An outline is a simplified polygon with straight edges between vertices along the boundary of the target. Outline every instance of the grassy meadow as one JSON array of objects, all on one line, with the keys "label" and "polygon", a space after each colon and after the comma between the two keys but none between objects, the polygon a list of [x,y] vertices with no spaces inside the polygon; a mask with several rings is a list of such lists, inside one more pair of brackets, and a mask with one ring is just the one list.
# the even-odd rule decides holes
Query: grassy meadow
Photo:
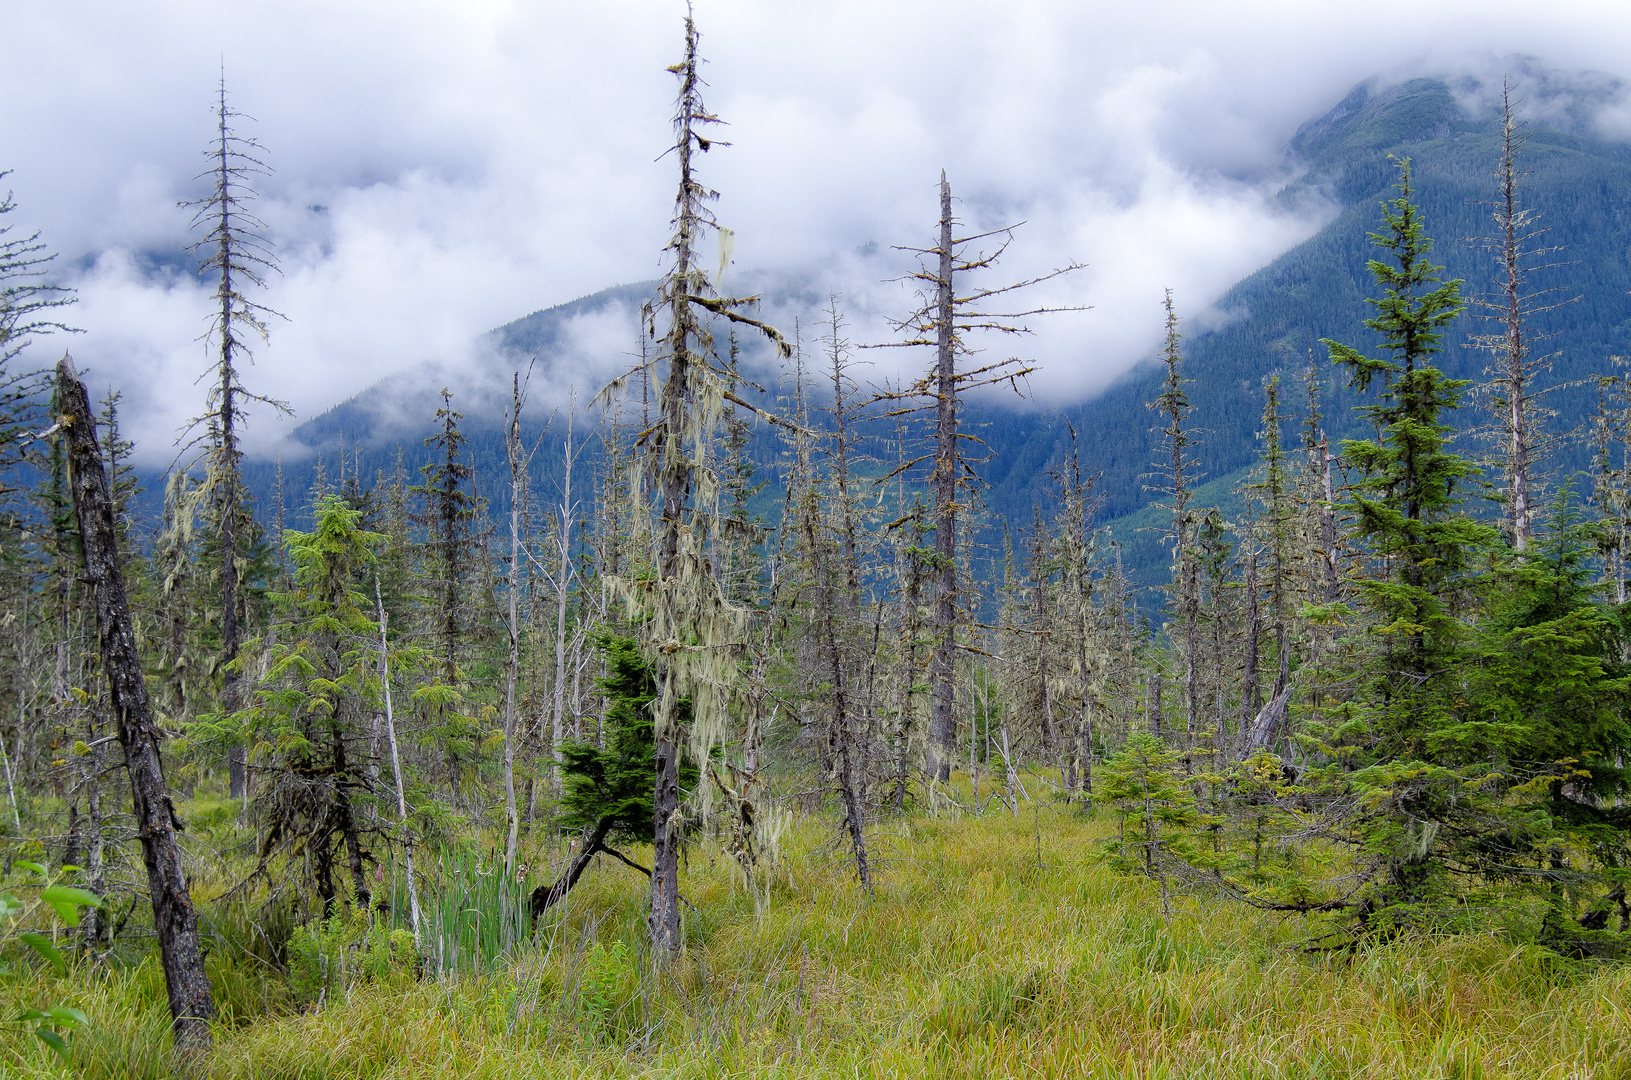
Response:
[{"label": "grassy meadow", "polygon": [[[1116,877],[1092,857],[1111,824],[1074,810],[1022,804],[1017,816],[994,805],[980,817],[955,812],[882,821],[874,832],[878,887],[863,897],[820,816],[797,821],[784,841],[782,871],[756,895],[724,856],[698,845],[682,873],[689,947],[682,961],[654,971],[643,956],[644,876],[603,856],[565,906],[503,955],[440,975],[401,956],[381,932],[372,945],[310,945],[301,978],[273,970],[243,930],[212,914],[210,972],[221,1014],[214,1051],[199,1073],[224,1078],[820,1077],[1005,1076],[1128,1078],[1631,1078],[1631,967],[1571,961],[1495,934],[1397,942],[1330,956],[1301,950],[1315,924],[1274,919],[1225,901],[1179,896],[1167,917],[1152,883]],[[171,1076],[164,983],[154,958],[57,976],[15,954],[0,983],[0,1014],[13,1017],[31,1004],[79,1007],[93,1022],[71,1036],[72,1069],[16,1024],[0,1035],[0,1075],[141,1078]],[[427,890],[437,918],[455,919],[461,900]],[[466,898],[464,916],[481,921],[480,904]],[[195,886],[210,914],[211,883]]]}]

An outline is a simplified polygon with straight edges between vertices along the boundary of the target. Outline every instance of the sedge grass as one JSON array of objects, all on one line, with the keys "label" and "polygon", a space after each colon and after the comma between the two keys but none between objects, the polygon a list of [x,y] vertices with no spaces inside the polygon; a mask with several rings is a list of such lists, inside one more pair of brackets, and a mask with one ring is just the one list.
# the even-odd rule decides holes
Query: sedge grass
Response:
[{"label": "sedge grass", "polygon": [[[1573,962],[1493,933],[1398,941],[1336,956],[1311,956],[1296,949],[1311,925],[1267,918],[1228,902],[1188,898],[1165,920],[1153,885],[1114,876],[1090,857],[1106,825],[1045,807],[1034,814],[899,820],[880,827],[876,893],[863,897],[830,844],[831,823],[808,818],[785,841],[786,867],[759,906],[725,857],[694,848],[682,874],[688,946],[682,959],[656,969],[643,951],[644,876],[606,859],[593,868],[562,910],[500,959],[441,977],[350,983],[315,1007],[299,1005],[231,955],[213,961],[218,996],[228,999],[206,1074],[225,1078],[588,1077],[805,1077],[1018,1076],[1130,1078],[1631,1078],[1631,967]],[[61,980],[34,969],[0,982],[0,1010],[47,998],[84,1009],[96,1023],[74,1036],[75,1071],[87,1077],[164,1077],[168,1064],[163,985],[153,961],[132,968]],[[0,1072],[8,1076],[63,1075],[64,1067],[30,1039],[0,1036]]]}]

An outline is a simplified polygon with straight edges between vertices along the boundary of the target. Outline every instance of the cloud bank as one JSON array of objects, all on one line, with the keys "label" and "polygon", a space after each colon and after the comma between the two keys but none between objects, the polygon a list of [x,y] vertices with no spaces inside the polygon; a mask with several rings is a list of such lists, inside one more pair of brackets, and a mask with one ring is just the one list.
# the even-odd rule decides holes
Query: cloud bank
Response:
[{"label": "cloud bank", "polygon": [[[256,5],[84,2],[13,5],[0,49],[0,169],[11,168],[20,225],[41,230],[81,298],[71,317],[86,333],[66,342],[95,378],[126,392],[126,416],[145,461],[163,463],[178,425],[200,408],[207,290],[184,256],[188,216],[176,203],[195,196],[220,72],[278,172],[261,185],[260,209],[283,260],[263,299],[282,314],[247,381],[307,417],[389,375],[426,366],[454,374],[477,359],[481,332],[526,313],[619,283],[657,277],[672,199],[669,120],[683,6],[675,0],[504,3],[493,0],[294,0]],[[1024,220],[1001,274],[1021,278],[1076,260],[1088,267],[1041,290],[1034,302],[1092,307],[1037,322],[1022,351],[1043,364],[1032,386],[1050,400],[1089,395],[1151,351],[1160,334],[1160,290],[1171,286],[1182,311],[1200,315],[1229,285],[1312,233],[1325,220],[1317,207],[1290,215],[1271,201],[1288,177],[1284,143],[1361,79],[1499,69],[1501,55],[1531,53],[1558,69],[1630,74],[1631,14],[1618,4],[1557,2],[1538,20],[1531,4],[1462,0],[1417,4],[1015,2],[833,0],[796,5],[696,0],[712,109],[728,121],[725,146],[702,159],[703,178],[720,191],[719,220],[736,230],[735,272],[803,281],[811,294],[846,293],[858,342],[883,334],[883,318],[911,306],[910,291],[889,282],[912,266],[894,247],[931,241],[940,168],[947,169],[970,232]],[[1606,82],[1603,131],[1631,138],[1631,103]],[[292,424],[262,415],[251,428],[252,449],[273,449]],[[600,326],[583,348],[632,349]],[[36,360],[64,345],[42,341]]]}]

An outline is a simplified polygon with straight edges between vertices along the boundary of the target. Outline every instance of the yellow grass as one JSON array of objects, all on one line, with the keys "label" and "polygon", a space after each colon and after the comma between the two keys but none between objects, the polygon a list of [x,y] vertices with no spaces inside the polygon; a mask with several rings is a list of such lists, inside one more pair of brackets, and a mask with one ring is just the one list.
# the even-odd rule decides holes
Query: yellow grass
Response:
[{"label": "yellow grass", "polygon": [[[225,1078],[570,1077],[1231,1077],[1498,1078],[1631,1077],[1631,967],[1578,965],[1494,935],[1396,943],[1341,957],[1311,957],[1293,948],[1312,927],[1268,919],[1224,901],[1182,900],[1167,926],[1152,886],[1115,877],[1090,859],[1105,826],[1062,811],[1025,809],[1021,815],[901,820],[878,829],[879,887],[871,900],[861,897],[842,860],[828,849],[829,822],[802,821],[786,843],[787,871],[761,912],[723,860],[697,849],[682,877],[691,946],[682,960],[653,973],[641,955],[644,877],[608,861],[589,872],[564,915],[541,928],[536,947],[493,974],[455,980],[357,984],[304,1008],[247,963],[217,956],[211,969],[226,1012],[206,1074]],[[47,999],[83,1008],[96,1026],[75,1036],[76,1071],[91,1077],[168,1076],[165,999],[155,963],[129,970],[57,980],[36,970],[0,982],[0,1011]],[[14,1033],[0,1041],[0,1074],[59,1075],[65,1071],[44,1048]]]}]

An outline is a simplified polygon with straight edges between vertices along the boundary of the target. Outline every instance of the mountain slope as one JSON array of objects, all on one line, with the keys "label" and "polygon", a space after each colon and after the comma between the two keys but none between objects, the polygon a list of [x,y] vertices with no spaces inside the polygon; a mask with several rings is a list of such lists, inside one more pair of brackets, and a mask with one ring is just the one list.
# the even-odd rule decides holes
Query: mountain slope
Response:
[{"label": "mountain slope", "polygon": [[[1264,379],[1273,372],[1300,373],[1311,361],[1319,377],[1331,437],[1356,434],[1351,399],[1332,372],[1319,338],[1333,338],[1365,348],[1376,340],[1363,326],[1373,288],[1366,266],[1382,200],[1394,195],[1395,156],[1410,157],[1428,232],[1439,240],[1435,256],[1472,296],[1493,292],[1495,260],[1473,239],[1493,232],[1489,211],[1500,141],[1499,117],[1465,85],[1422,78],[1394,86],[1362,85],[1295,135],[1288,152],[1303,172],[1280,196],[1290,207],[1313,197],[1333,202],[1340,211],[1319,233],[1237,284],[1215,305],[1229,316],[1225,324],[1184,341],[1203,471],[1213,480],[1206,494],[1227,503],[1229,486],[1254,459]],[[1535,275],[1535,288],[1557,287],[1575,300],[1535,320],[1559,351],[1554,378],[1565,383],[1604,371],[1631,336],[1631,147],[1593,135],[1589,120],[1601,86],[1536,82],[1548,121],[1532,125],[1524,150],[1525,196],[1565,265]],[[1143,486],[1155,443],[1149,409],[1161,375],[1153,362],[1141,365],[1092,401],[1046,412],[981,403],[968,408],[969,425],[989,444],[987,507],[1017,524],[1030,521],[1033,503],[1048,506],[1052,470],[1067,452],[1069,423],[1079,433],[1087,465],[1100,474],[1105,520],[1117,522],[1134,578],[1149,585],[1165,575],[1165,560],[1152,534],[1132,531],[1134,522],[1154,523]],[[455,375],[455,407],[461,408],[486,493],[501,497],[493,478],[504,470],[499,418],[508,399],[509,373],[532,355],[559,380],[561,370],[583,365],[581,330],[600,318],[605,326],[633,328],[634,310],[651,292],[650,283],[621,286],[527,316],[492,332],[478,369]],[[437,403],[438,375],[424,371],[388,381],[302,425],[296,439],[324,455],[331,478],[340,448],[364,478],[391,467],[399,448],[410,471],[425,459],[422,441]],[[1486,360],[1465,345],[1465,335],[1485,328],[1464,318],[1442,360],[1452,376],[1477,378]],[[1553,398],[1562,425],[1573,426],[1591,409],[1595,392],[1581,386]],[[290,497],[309,487],[315,461],[285,467]],[[766,466],[780,451],[768,432],[758,439],[753,455]],[[1289,378],[1283,396],[1288,414],[1303,407],[1297,380]],[[267,492],[273,469],[265,462],[251,469],[258,490]]]}]

